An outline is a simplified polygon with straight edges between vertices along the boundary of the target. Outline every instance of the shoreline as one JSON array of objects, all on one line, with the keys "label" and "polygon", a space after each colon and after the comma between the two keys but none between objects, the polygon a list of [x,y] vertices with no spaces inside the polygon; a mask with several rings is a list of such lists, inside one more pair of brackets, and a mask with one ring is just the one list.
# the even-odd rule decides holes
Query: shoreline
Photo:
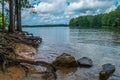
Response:
[{"label": "shoreline", "polygon": [[[35,74],[40,74],[38,75],[42,77],[39,77],[39,80],[45,80],[41,78],[44,76],[49,76],[46,78],[51,78],[51,74],[52,74],[52,78],[53,78],[57,75],[55,75],[55,67],[50,63],[48,63],[44,61],[39,61],[35,60],[36,58],[36,56],[38,52],[38,48],[42,41],[42,38],[35,36],[33,36],[33,34],[26,32],[16,32],[12,33],[6,32],[0,32],[0,38],[1,36],[0,43],[0,55],[1,59],[0,57],[1,68],[1,72],[8,74],[7,69],[8,71],[10,66],[12,68],[9,74],[10,75],[3,76],[5,75],[0,74],[4,79],[3,80],[20,80],[20,79],[25,77],[26,79],[24,79],[22,79],[23,80],[24,80],[28,79],[29,80],[28,78],[34,79],[33,78],[29,76],[30,77],[26,77],[24,76]],[[37,66],[45,67],[47,69],[45,70],[46,71],[38,70],[34,67]],[[19,71],[24,71],[19,73],[21,74],[19,74],[18,75]],[[15,67],[15,66],[22,66],[20,67]],[[14,67],[16,68],[14,70]],[[14,74],[14,75],[12,74],[13,72]],[[16,76],[14,76],[15,74]],[[17,76],[17,79],[16,78]]]},{"label": "shoreline", "polygon": [[[0,56],[1,58],[3,53],[3,57],[7,57],[5,58],[9,60],[6,61],[5,59],[5,63],[6,62],[9,62],[4,65],[6,66],[3,66],[4,62],[1,61],[4,61],[4,60],[0,60],[1,65],[0,76],[2,80],[20,80],[24,77],[26,73],[24,69],[18,61],[17,63],[13,60],[16,59],[14,60],[18,59],[30,61],[34,61],[35,59],[35,54],[36,56],[38,52],[37,48],[41,42],[41,40],[40,42],[41,38],[36,37],[28,33],[17,32],[13,33],[9,33],[5,31],[4,33],[4,31],[2,32],[1,30],[0,35],[1,39],[0,40],[0,54],[1,54]],[[12,61],[9,59],[13,59]],[[36,41],[36,42],[34,41],[35,39]]]}]

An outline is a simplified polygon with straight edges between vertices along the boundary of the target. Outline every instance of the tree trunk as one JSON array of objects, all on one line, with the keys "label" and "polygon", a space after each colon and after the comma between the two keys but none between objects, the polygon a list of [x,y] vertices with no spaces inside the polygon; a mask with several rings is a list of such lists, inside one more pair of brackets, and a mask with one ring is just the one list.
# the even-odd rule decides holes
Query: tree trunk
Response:
[{"label": "tree trunk", "polygon": [[9,23],[8,31],[10,32],[14,32],[15,25],[14,22],[14,0],[9,0],[9,8],[10,12]]},{"label": "tree trunk", "polygon": [[15,0],[15,31],[17,27],[17,18],[18,10],[17,12],[18,6],[18,0]]},{"label": "tree trunk", "polygon": [[17,22],[17,31],[22,31],[21,20],[21,1],[20,0],[16,0],[16,10]]},{"label": "tree trunk", "polygon": [[4,0],[2,0],[2,29],[5,29],[4,18]]}]

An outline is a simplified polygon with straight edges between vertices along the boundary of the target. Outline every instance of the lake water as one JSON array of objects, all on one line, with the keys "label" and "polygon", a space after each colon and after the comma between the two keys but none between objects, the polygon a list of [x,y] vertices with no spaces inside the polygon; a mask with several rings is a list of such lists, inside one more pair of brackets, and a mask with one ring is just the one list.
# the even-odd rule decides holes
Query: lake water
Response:
[{"label": "lake water", "polygon": [[99,72],[101,71],[102,67],[103,64],[107,63],[111,63],[115,65],[116,66],[116,70],[112,77],[108,80],[120,80],[120,34],[116,32],[102,29],[71,29],[68,27],[37,27],[33,28],[24,28],[24,30],[32,33],[37,36],[38,36],[42,37],[43,41],[39,48],[39,52],[38,57],[39,55],[39,60],[43,60],[46,61],[51,62],[59,55],[65,52],[66,53],[68,53],[75,57],[77,59],[81,58],[82,57],[88,57],[92,59],[94,63],[94,66],[90,68],[79,68],[66,71],[57,71],[58,79],[56,80],[98,80]]}]

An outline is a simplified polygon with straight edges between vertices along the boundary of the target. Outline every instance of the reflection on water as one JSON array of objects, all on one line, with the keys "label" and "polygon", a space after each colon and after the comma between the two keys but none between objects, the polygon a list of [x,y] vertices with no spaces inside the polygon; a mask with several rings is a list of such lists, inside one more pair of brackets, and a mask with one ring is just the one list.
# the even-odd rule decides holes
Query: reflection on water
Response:
[{"label": "reflection on water", "polygon": [[114,46],[115,44],[115,46],[120,44],[120,35],[118,34],[114,34],[116,33],[101,30],[97,30],[91,29],[87,30],[85,29],[79,30],[81,29],[77,30],[79,29],[75,30],[77,29],[71,29],[70,32],[70,39],[74,44],[74,42],[79,43],[83,43],[87,44],[85,43],[92,44],[103,45],[103,46],[107,45],[105,46]]},{"label": "reflection on water", "polygon": [[43,43],[47,45],[48,44],[64,44],[69,43],[69,28],[67,27],[42,27],[40,28],[24,28],[25,31],[30,31],[28,32],[35,33],[33,34],[41,37],[42,37],[43,41]]},{"label": "reflection on water", "polygon": [[75,56],[76,59],[78,59],[84,56],[86,57],[90,57],[94,62],[94,66],[93,67],[88,69],[86,68],[78,68],[77,71],[70,72],[70,74],[64,74],[59,71],[58,72],[58,80],[98,80],[99,73],[101,69],[101,65],[105,64],[106,63],[111,63],[115,65],[116,67],[116,71],[112,77],[108,80],[120,80],[120,76],[119,78],[120,72],[120,62],[119,64],[120,56],[120,34],[111,31],[107,31],[100,29],[70,29],[67,27],[44,27],[40,28],[25,28],[24,30],[31,32],[38,36],[40,36],[43,38],[43,42],[40,47],[39,50],[39,60],[43,60],[51,62],[52,61],[59,55],[64,52],[68,53],[74,56]]}]

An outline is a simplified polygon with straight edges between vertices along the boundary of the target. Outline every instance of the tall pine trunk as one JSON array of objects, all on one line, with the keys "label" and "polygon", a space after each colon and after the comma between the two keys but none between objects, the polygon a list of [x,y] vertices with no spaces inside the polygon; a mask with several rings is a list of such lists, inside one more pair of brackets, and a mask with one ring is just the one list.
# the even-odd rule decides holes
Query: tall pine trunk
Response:
[{"label": "tall pine trunk", "polygon": [[16,6],[16,13],[17,23],[16,21],[17,25],[16,24],[17,28],[16,30],[18,31],[22,31],[21,20],[21,1],[19,0],[15,0],[16,4],[15,2]]},{"label": "tall pine trunk", "polygon": [[15,23],[14,16],[14,0],[9,0],[9,8],[10,12],[9,17],[10,15],[9,20],[9,24],[8,31],[10,32],[14,32],[15,25],[14,21]]}]

